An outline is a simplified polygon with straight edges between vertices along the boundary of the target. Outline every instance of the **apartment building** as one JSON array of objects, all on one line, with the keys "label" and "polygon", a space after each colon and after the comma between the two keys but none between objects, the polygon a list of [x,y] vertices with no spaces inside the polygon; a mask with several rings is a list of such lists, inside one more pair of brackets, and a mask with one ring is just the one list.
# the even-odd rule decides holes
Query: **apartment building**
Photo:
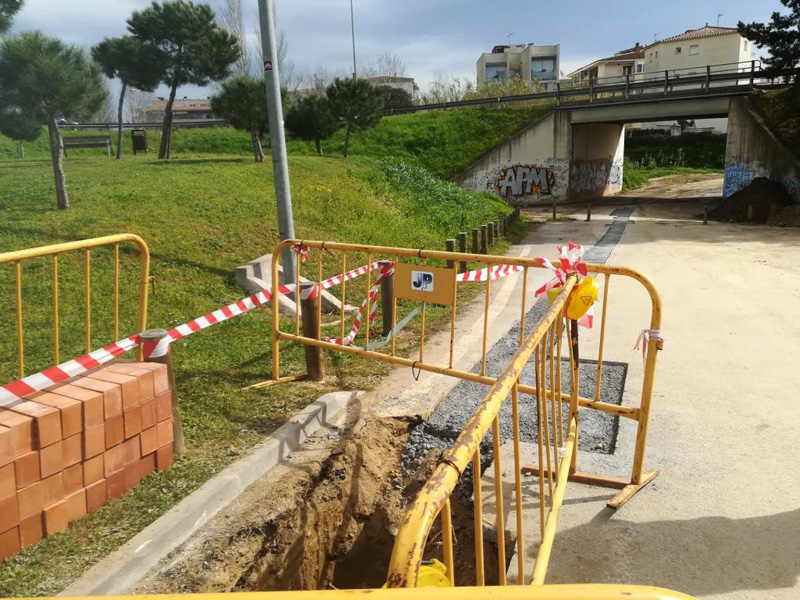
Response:
[{"label": "apartment building", "polygon": [[492,83],[503,82],[513,77],[518,77],[527,82],[540,82],[545,84],[554,83],[558,80],[560,72],[560,45],[524,45],[499,45],[494,47],[491,52],[483,53],[476,63],[477,80],[478,87]]}]

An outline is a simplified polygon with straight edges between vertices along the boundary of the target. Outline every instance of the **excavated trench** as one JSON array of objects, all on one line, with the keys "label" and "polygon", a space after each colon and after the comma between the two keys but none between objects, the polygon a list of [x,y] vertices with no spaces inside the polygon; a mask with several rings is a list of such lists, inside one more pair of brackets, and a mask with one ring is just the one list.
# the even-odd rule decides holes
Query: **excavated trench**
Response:
[{"label": "excavated trench", "polygon": [[[453,415],[471,414],[475,397],[483,396],[462,383],[442,402],[427,423],[419,419],[381,418],[364,411],[362,405],[349,406],[346,427],[310,441],[271,476],[254,483],[225,513],[216,517],[186,544],[167,558],[160,570],[136,586],[136,593],[259,591],[274,590],[357,589],[381,587],[385,582],[394,540],[406,508],[436,466],[445,447],[450,446],[463,421]],[[474,534],[471,478],[466,476],[452,497],[456,580],[462,582],[475,581]],[[603,263],[620,238],[632,209],[617,209],[617,220],[585,257]],[[584,450],[613,453],[616,434],[616,418],[595,438],[583,435],[581,442],[592,444]],[[625,365],[609,362],[604,368],[604,381],[616,381],[608,401],[619,404],[626,373]],[[499,569],[493,532],[484,531],[486,583],[491,585]],[[426,543],[424,559],[443,558],[438,520]],[[581,360],[582,380],[589,381],[596,366]],[[510,560],[516,540],[507,532],[506,558]],[[508,437],[504,426],[501,436]]]}]

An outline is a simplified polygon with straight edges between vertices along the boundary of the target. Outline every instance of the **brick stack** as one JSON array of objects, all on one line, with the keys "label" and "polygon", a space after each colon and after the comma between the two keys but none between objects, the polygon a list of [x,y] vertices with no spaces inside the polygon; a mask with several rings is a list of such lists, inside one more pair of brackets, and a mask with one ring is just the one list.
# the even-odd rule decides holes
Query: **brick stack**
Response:
[{"label": "brick stack", "polygon": [[155,470],[165,470],[173,461],[172,399],[166,365],[117,361],[51,389],[0,409],[0,562],[23,548],[67,527],[69,523],[102,506],[110,499],[118,498]]}]

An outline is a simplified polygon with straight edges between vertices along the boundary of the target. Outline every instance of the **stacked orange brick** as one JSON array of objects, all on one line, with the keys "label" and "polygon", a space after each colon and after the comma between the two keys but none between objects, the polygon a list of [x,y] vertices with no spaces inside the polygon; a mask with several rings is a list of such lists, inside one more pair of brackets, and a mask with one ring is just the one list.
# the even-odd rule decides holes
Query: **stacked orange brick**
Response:
[{"label": "stacked orange brick", "polygon": [[22,401],[0,408],[0,562],[25,547],[40,541],[43,537],[65,529],[71,521],[103,506],[108,500],[120,497],[153,471],[166,469],[173,461],[172,395],[166,365],[118,361],[112,363],[44,392],[38,393]]}]

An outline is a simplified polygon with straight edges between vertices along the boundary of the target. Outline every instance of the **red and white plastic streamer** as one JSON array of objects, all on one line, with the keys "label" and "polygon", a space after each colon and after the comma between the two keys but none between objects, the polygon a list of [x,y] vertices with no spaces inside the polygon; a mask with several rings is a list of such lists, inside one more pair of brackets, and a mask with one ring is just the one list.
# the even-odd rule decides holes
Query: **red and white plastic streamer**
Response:
[{"label": "red and white plastic streamer", "polygon": [[[535,296],[539,297],[550,290],[560,288],[564,286],[570,274],[575,273],[580,277],[588,277],[588,269],[582,258],[584,250],[582,245],[575,244],[570,239],[567,246],[556,246],[559,254],[559,266],[557,267],[546,258],[534,258],[535,261],[554,273],[554,277],[536,290]],[[578,325],[587,328],[593,328],[594,312],[594,305],[592,305],[586,314],[578,321]]]},{"label": "red and white plastic streamer", "polygon": [[368,292],[367,296],[361,305],[356,316],[350,331],[344,338],[337,338],[323,337],[323,340],[338,345],[350,345],[354,340],[361,325],[364,313],[368,300],[371,304],[367,327],[370,327],[374,322],[377,316],[378,294],[382,280],[390,275],[394,272],[394,262],[381,268],[381,270],[373,285]]},{"label": "red and white plastic streamer", "polygon": [[465,272],[457,275],[456,281],[461,282],[482,282],[487,280],[487,278],[493,281],[509,275],[518,273],[523,271],[525,267],[510,265],[492,265],[491,267]]}]

